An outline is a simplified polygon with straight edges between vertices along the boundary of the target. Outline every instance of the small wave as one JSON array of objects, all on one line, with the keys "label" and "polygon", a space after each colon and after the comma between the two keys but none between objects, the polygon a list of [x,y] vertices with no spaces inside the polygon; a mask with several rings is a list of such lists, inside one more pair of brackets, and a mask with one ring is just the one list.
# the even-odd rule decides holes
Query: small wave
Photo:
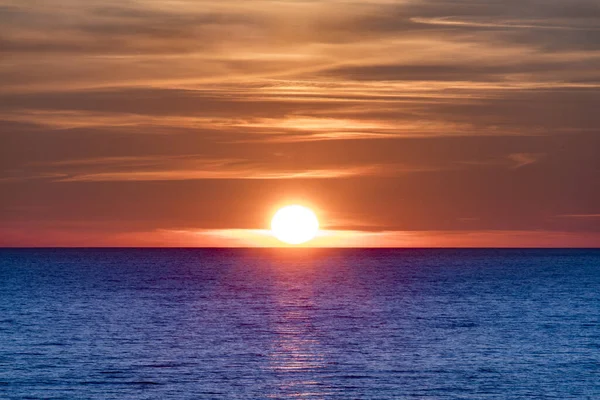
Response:
[{"label": "small wave", "polygon": [[86,381],[81,383],[84,385],[163,385],[163,383],[156,382],[152,381]]}]

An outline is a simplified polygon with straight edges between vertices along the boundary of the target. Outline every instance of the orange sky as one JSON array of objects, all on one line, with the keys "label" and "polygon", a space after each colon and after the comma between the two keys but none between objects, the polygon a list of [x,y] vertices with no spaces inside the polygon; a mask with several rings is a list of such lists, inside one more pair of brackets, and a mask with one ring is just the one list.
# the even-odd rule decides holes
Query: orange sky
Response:
[{"label": "orange sky", "polygon": [[315,208],[325,231],[311,246],[599,247],[600,239],[600,6],[596,0],[488,0],[475,3],[451,0],[324,0],[320,1],[106,0],[0,0],[0,246],[278,246],[264,230],[277,206],[296,201]]}]

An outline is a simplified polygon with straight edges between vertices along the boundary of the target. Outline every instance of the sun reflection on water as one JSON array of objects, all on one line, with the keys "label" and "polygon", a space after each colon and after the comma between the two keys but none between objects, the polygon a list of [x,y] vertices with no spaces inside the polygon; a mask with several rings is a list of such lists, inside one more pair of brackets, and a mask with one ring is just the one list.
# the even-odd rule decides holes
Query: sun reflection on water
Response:
[{"label": "sun reflection on water", "polygon": [[271,373],[277,377],[280,383],[275,393],[268,397],[275,398],[298,398],[318,396],[324,396],[327,392],[327,386],[319,376],[328,363],[322,349],[321,332],[314,320],[314,310],[316,310],[315,298],[312,292],[312,287],[309,281],[295,281],[291,279],[281,283],[278,288],[275,300],[276,315],[273,316],[272,329],[275,336],[269,358],[268,367]]}]

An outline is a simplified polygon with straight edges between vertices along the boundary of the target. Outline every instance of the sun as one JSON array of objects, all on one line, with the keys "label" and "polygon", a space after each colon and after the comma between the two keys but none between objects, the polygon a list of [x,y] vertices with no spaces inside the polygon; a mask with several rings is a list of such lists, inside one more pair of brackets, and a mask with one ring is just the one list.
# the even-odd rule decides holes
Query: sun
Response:
[{"label": "sun", "polygon": [[274,236],[279,240],[285,243],[295,245],[304,243],[314,238],[318,232],[319,228],[319,223],[317,217],[313,211],[306,207],[298,205],[289,205],[278,210],[273,217],[271,221],[271,230]]}]

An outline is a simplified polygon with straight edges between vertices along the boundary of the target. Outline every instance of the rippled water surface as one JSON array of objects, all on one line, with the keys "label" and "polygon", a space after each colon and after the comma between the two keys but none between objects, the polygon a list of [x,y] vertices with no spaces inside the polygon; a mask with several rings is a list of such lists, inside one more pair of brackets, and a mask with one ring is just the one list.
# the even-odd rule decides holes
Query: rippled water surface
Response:
[{"label": "rippled water surface", "polygon": [[336,398],[384,399],[401,398],[440,399],[517,399],[521,398],[600,399],[600,250],[201,250],[117,249],[87,250],[20,250],[0,250],[0,399],[34,398],[55,399]]}]

